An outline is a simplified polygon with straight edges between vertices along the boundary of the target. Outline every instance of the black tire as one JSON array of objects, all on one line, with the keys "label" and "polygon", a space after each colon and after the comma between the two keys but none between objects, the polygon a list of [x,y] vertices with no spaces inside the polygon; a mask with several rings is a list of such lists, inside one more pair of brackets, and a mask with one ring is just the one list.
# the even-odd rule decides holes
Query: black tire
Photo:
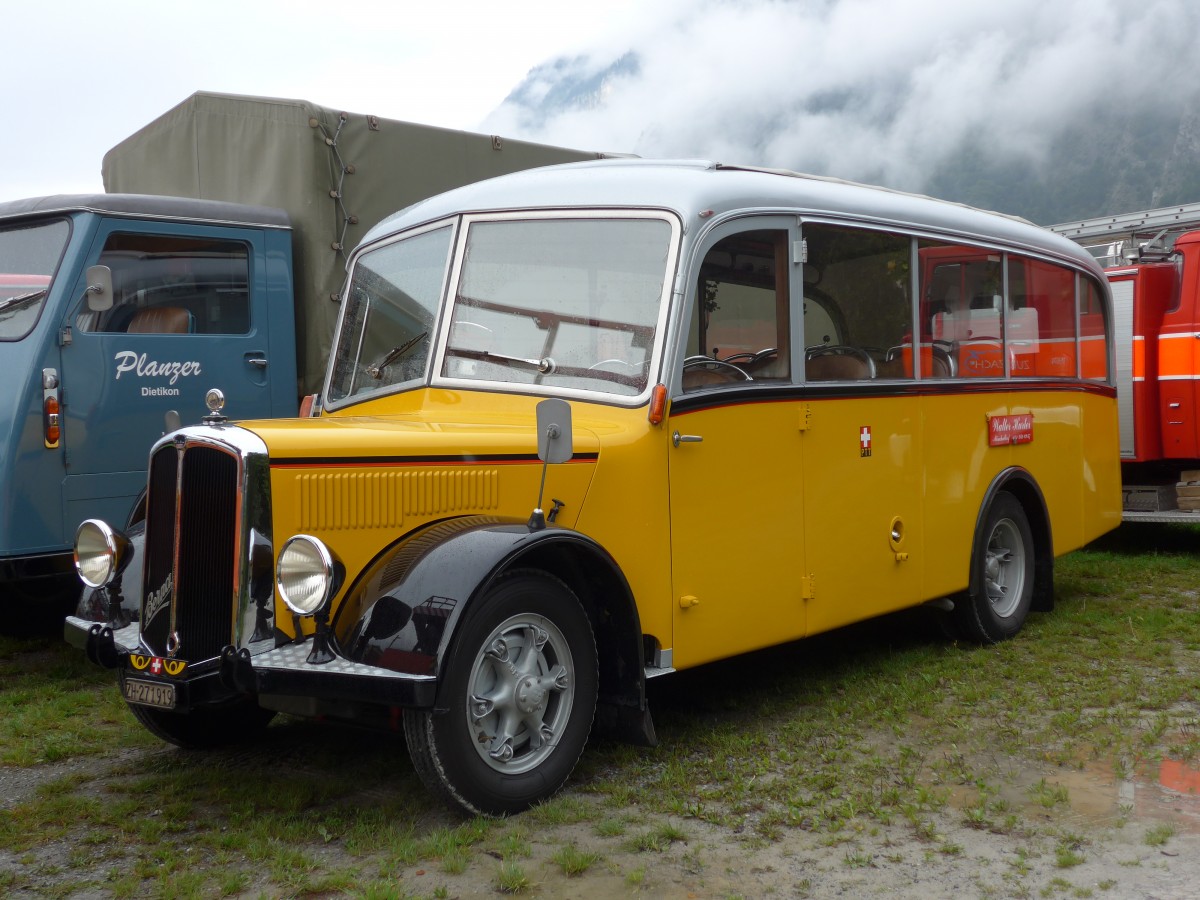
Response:
[{"label": "black tire", "polygon": [[992,644],[1011,638],[1021,629],[1030,611],[1033,593],[1036,549],[1026,514],[1020,503],[1008,492],[997,494],[982,521],[981,531],[976,536],[971,567],[973,588],[955,599],[954,623],[963,638],[981,644]]},{"label": "black tire", "polygon": [[[195,709],[185,714],[131,703],[126,704],[136,719],[154,735],[167,742],[186,749],[209,749],[244,742],[258,735],[276,715],[274,711],[264,709],[249,700],[217,707]],[[121,672],[120,677],[122,692],[124,688],[125,673]]]},{"label": "black tire", "polygon": [[440,716],[426,710],[405,710],[404,731],[414,767],[426,786],[469,813],[491,815],[518,813],[555,794],[567,780],[587,743],[595,712],[598,680],[596,647],[591,625],[577,597],[563,581],[541,571],[517,570],[500,577],[467,615],[459,630],[446,667],[438,704],[447,710]]},{"label": "black tire", "polygon": [[66,616],[74,613],[79,602],[83,586],[75,572],[71,572],[29,581],[0,584],[0,601],[4,604],[5,618],[0,624],[0,635],[24,639],[62,636]]}]

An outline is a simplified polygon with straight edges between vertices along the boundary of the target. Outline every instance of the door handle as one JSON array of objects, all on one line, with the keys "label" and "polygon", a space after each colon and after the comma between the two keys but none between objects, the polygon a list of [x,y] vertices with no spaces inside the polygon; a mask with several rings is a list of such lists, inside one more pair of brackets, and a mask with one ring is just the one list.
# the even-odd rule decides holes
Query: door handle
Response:
[{"label": "door handle", "polygon": [[698,435],[682,435],[679,431],[675,431],[672,436],[672,441],[674,446],[677,447],[682,443],[698,443],[703,441],[703,437]]},{"label": "door handle", "polygon": [[268,365],[268,360],[264,357],[247,357],[246,359],[247,363],[260,369],[266,369]]}]

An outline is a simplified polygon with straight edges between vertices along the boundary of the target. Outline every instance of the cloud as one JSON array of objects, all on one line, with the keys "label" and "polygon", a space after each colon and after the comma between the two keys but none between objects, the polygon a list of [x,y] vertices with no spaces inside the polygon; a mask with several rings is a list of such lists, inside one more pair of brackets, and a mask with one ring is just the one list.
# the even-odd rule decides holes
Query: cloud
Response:
[{"label": "cloud", "polygon": [[699,3],[661,2],[652,18],[625,21],[623,32],[605,31],[589,47],[539,66],[484,123],[485,130],[541,142],[659,157],[699,157],[800,170],[920,189],[939,164],[967,144],[994,159],[1039,166],[1066,127],[1102,110],[1163,108],[1190,99],[1200,91],[1200,68],[1191,60],[1200,26],[1200,5],[1188,0],[1151,0],[1136,7],[1113,0],[1008,0],[1004,3],[933,0],[708,0]]}]

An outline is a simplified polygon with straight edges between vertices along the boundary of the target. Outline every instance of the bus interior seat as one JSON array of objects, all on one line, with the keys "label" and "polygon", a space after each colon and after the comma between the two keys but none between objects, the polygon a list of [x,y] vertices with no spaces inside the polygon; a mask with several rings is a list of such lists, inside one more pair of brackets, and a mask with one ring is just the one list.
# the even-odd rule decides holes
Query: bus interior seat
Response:
[{"label": "bus interior seat", "polygon": [[874,360],[865,352],[855,347],[835,345],[812,348],[806,353],[805,376],[807,381],[840,380],[868,380],[874,378],[876,373]]},{"label": "bus interior seat", "polygon": [[954,354],[945,347],[935,345],[931,346],[931,378],[953,378],[957,376],[957,367]]},{"label": "bus interior seat", "polygon": [[195,319],[191,312],[183,307],[164,306],[139,309],[130,321],[126,333],[151,334],[182,334],[195,332]]},{"label": "bus interior seat", "polygon": [[902,355],[889,352],[884,361],[876,363],[876,377],[883,379],[901,379],[910,377]]}]

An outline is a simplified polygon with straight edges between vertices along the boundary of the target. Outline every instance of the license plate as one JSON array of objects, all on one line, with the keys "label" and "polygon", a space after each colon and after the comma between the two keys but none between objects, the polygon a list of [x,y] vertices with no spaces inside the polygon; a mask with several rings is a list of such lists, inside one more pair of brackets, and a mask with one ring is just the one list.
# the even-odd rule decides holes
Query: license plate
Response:
[{"label": "license plate", "polygon": [[127,702],[166,709],[174,709],[176,704],[175,685],[130,679],[126,679],[124,683],[124,695]]}]

